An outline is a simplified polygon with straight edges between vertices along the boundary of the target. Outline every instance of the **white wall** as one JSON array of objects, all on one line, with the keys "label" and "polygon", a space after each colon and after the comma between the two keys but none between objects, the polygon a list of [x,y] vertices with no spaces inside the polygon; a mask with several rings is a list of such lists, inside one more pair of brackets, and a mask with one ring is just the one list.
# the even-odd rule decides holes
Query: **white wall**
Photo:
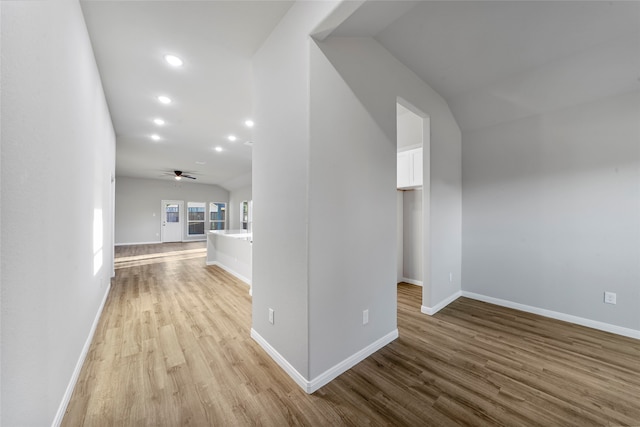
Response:
[{"label": "white wall", "polygon": [[[396,141],[387,137],[319,48],[312,45],[310,90],[311,100],[309,194],[309,282],[310,371],[312,378],[317,377],[335,365],[397,330],[396,285]],[[369,324],[363,325],[363,310],[369,310]]]},{"label": "white wall", "polygon": [[[464,134],[463,165],[463,267],[465,291],[640,331],[640,91],[482,129]],[[617,292],[617,305],[603,304],[603,291]]]},{"label": "white wall", "polygon": [[403,191],[403,261],[403,279],[409,279],[412,281],[423,282],[423,266],[424,262],[423,253],[423,192],[421,188],[416,190]]},{"label": "white wall", "polygon": [[423,143],[423,120],[421,117],[402,106],[401,104],[397,104],[397,145],[398,151],[402,151],[414,148],[422,147]]},{"label": "white wall", "polygon": [[[296,2],[254,56],[254,118],[259,125],[254,130],[254,139],[259,142],[253,146],[252,168],[253,220],[252,334],[259,336],[284,359],[295,372],[289,371],[291,375],[299,375],[302,381],[309,380],[309,287],[308,240],[309,130],[309,33],[328,13],[334,5],[329,2]],[[268,322],[268,308],[275,310],[275,321],[273,325]]]},{"label": "white wall", "polygon": [[[424,120],[426,129],[430,125],[430,149],[425,151],[424,183],[431,195],[423,206],[426,212],[424,230],[428,230],[428,237],[425,241],[429,246],[424,248],[425,266],[430,272],[423,293],[423,306],[434,307],[461,290],[461,135],[455,120],[444,100],[412,72],[395,59],[388,51],[371,38],[329,38],[319,46],[389,140],[394,141],[396,137],[396,102],[400,96],[430,119]],[[449,282],[449,272],[453,273],[453,283]]]},{"label": "white wall", "polygon": [[61,405],[68,398],[72,384],[99,310],[108,290],[113,267],[112,246],[112,197],[111,178],[114,171],[115,137],[80,7],[76,0],[51,2],[0,2],[2,47],[1,90],[2,96],[1,195],[2,335],[1,424],[5,426],[44,426],[59,421]]},{"label": "white wall", "polygon": [[[156,243],[161,241],[161,200],[183,200],[185,212],[188,202],[206,202],[208,211],[208,202],[229,202],[229,192],[219,186],[185,181],[177,181],[173,179],[160,180],[144,179],[124,177],[117,177],[115,189],[115,244]],[[183,233],[183,240],[204,240],[204,236],[187,236],[188,225],[185,219]]]},{"label": "white wall", "polygon": [[[446,104],[441,98],[372,39],[332,39],[309,48],[308,33],[312,23],[330,11],[329,3],[296,3],[255,56],[256,118],[261,125],[255,136],[260,142],[253,150],[253,198],[254,202],[253,335],[294,377],[310,382],[340,373],[354,355],[388,339],[396,334],[396,149],[396,101],[399,96],[411,102],[431,117],[435,143],[425,158],[434,161],[424,169],[435,171],[425,181],[435,196],[432,216],[439,226],[434,243],[434,271],[444,273],[432,280],[434,287],[426,292],[425,301],[448,297],[459,290],[460,252],[460,132]],[[268,308],[275,309],[275,323],[268,324]],[[369,324],[362,326],[362,311],[369,309]],[[455,272],[456,282],[449,284],[449,271]]]},{"label": "white wall", "polygon": [[240,217],[241,213],[240,206],[241,202],[252,200],[252,186],[247,186],[245,187],[230,191],[229,195],[228,216],[228,228],[232,230],[237,230],[241,229],[241,224]]}]

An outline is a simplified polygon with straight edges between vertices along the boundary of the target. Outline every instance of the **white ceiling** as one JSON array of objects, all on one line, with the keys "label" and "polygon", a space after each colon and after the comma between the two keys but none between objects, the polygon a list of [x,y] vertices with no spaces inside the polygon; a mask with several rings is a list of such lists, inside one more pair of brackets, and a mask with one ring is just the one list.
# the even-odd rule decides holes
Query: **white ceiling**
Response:
[{"label": "white ceiling", "polygon": [[469,130],[570,106],[616,94],[640,89],[640,2],[550,1],[427,1],[404,4],[404,14],[398,18],[388,12],[389,8],[400,10],[394,1],[375,1],[367,3],[346,20],[332,35],[343,36],[372,36],[447,100],[461,128]]},{"label": "white ceiling", "polygon": [[[294,2],[288,1],[81,1],[117,136],[116,174],[120,176],[171,179],[161,173],[177,169],[193,173],[200,183],[217,184],[232,190],[251,183],[251,149],[242,143],[251,139],[251,131],[242,124],[252,114],[252,55]],[[387,1],[364,1],[330,36],[373,37],[447,100],[461,128],[466,131],[629,91],[640,90],[640,1]],[[186,63],[179,69],[170,68],[161,58],[167,53],[178,54]],[[175,100],[170,106],[160,105],[155,98],[163,93]],[[159,129],[151,119],[162,116],[168,123]],[[239,137],[233,144],[225,138],[232,133]],[[156,143],[149,138],[154,132],[163,138]],[[225,149],[221,154],[214,151],[215,145]]]},{"label": "white ceiling", "polygon": [[[162,172],[177,170],[191,172],[199,183],[218,184],[229,189],[250,184],[251,148],[243,144],[251,138],[251,130],[243,124],[252,114],[252,68],[251,57],[290,7],[293,1],[85,1],[81,4],[92,43],[117,137],[116,175],[171,180]],[[183,59],[184,65],[179,68],[170,67],[163,59],[164,54],[174,54]],[[167,95],[174,101],[169,105],[161,105],[155,98],[159,95]],[[160,127],[151,121],[158,116],[167,123]],[[232,144],[226,137],[231,133],[239,139]],[[156,142],[149,137],[157,133],[162,139]],[[224,149],[219,153],[213,150],[217,145]]]}]

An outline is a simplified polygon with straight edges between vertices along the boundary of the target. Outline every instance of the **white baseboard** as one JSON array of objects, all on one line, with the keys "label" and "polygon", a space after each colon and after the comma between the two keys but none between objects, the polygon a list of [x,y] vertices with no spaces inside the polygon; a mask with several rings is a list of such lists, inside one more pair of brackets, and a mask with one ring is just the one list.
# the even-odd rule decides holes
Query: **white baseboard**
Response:
[{"label": "white baseboard", "polygon": [[374,342],[326,371],[310,381],[301,374],[276,350],[252,328],[251,331],[251,336],[305,392],[311,394],[366,358],[399,337],[397,329],[382,337]]},{"label": "white baseboard", "polygon": [[444,300],[432,307],[421,306],[421,312],[425,314],[432,315],[436,314],[439,311],[454,301],[462,295],[462,291],[457,291],[457,292],[448,297]]},{"label": "white baseboard", "polygon": [[396,329],[372,343],[359,351],[326,371],[309,382],[308,390],[304,390],[308,393],[312,393],[328,383],[372,354],[393,341],[398,338],[398,330]]},{"label": "white baseboard", "polygon": [[522,304],[470,292],[463,291],[462,296],[473,299],[497,305],[522,311],[576,324],[636,339],[640,339],[640,330],[632,329],[584,318],[563,313]]},{"label": "white baseboard", "polygon": [[307,390],[308,386],[308,381],[274,348],[258,333],[255,329],[251,328],[251,336],[271,357],[302,389],[309,393]]},{"label": "white baseboard", "polygon": [[217,261],[208,261],[207,260],[206,265],[211,266],[217,266],[234,276],[245,283],[246,284],[251,287],[252,285],[252,280],[240,274],[228,267],[221,263]]},{"label": "white baseboard", "polygon": [[148,242],[143,242],[123,243],[115,243],[114,246],[123,246],[140,245],[159,244],[163,243],[160,241],[150,241]]},{"label": "white baseboard", "polygon": [[419,286],[423,286],[423,282],[415,279],[412,279],[404,277],[402,278],[402,282],[404,282],[410,284]]},{"label": "white baseboard", "polygon": [[100,319],[108,296],[112,285],[109,283],[95,317],[93,323],[74,370],[55,417],[52,423],[52,427],[59,427],[61,424],[75,387],[93,339],[97,327]]},{"label": "white baseboard", "polygon": [[[161,244],[164,242],[160,241],[149,241],[147,242],[143,242],[121,243],[115,243],[114,246],[122,246],[141,245],[157,244]],[[206,238],[202,238],[198,239],[182,240],[178,242],[170,242],[173,243],[180,243],[199,242],[206,241]]]}]

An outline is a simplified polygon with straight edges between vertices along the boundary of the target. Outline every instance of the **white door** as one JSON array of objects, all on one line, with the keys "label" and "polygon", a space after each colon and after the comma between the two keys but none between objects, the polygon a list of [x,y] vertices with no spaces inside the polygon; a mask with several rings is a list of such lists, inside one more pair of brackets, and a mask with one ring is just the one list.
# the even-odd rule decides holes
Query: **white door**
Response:
[{"label": "white door", "polygon": [[161,229],[162,242],[178,242],[182,241],[183,223],[183,201],[178,201],[162,200],[162,206]]}]

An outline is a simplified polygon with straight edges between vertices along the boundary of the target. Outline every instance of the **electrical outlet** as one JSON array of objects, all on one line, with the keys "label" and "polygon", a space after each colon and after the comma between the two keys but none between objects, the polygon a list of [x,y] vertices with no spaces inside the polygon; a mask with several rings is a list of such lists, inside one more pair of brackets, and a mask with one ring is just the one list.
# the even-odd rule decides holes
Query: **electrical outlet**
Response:
[{"label": "electrical outlet", "polygon": [[366,325],[368,323],[369,319],[369,314],[368,309],[364,310],[363,311],[363,325]]},{"label": "electrical outlet", "polygon": [[269,308],[268,311],[268,319],[269,323],[274,324],[274,310],[271,308]]},{"label": "electrical outlet", "polygon": [[614,304],[615,306],[617,297],[616,293],[610,292],[605,292],[604,295],[604,303],[610,304]]},{"label": "electrical outlet", "polygon": [[449,274],[449,282],[452,283],[453,281],[453,274],[451,271]]}]

